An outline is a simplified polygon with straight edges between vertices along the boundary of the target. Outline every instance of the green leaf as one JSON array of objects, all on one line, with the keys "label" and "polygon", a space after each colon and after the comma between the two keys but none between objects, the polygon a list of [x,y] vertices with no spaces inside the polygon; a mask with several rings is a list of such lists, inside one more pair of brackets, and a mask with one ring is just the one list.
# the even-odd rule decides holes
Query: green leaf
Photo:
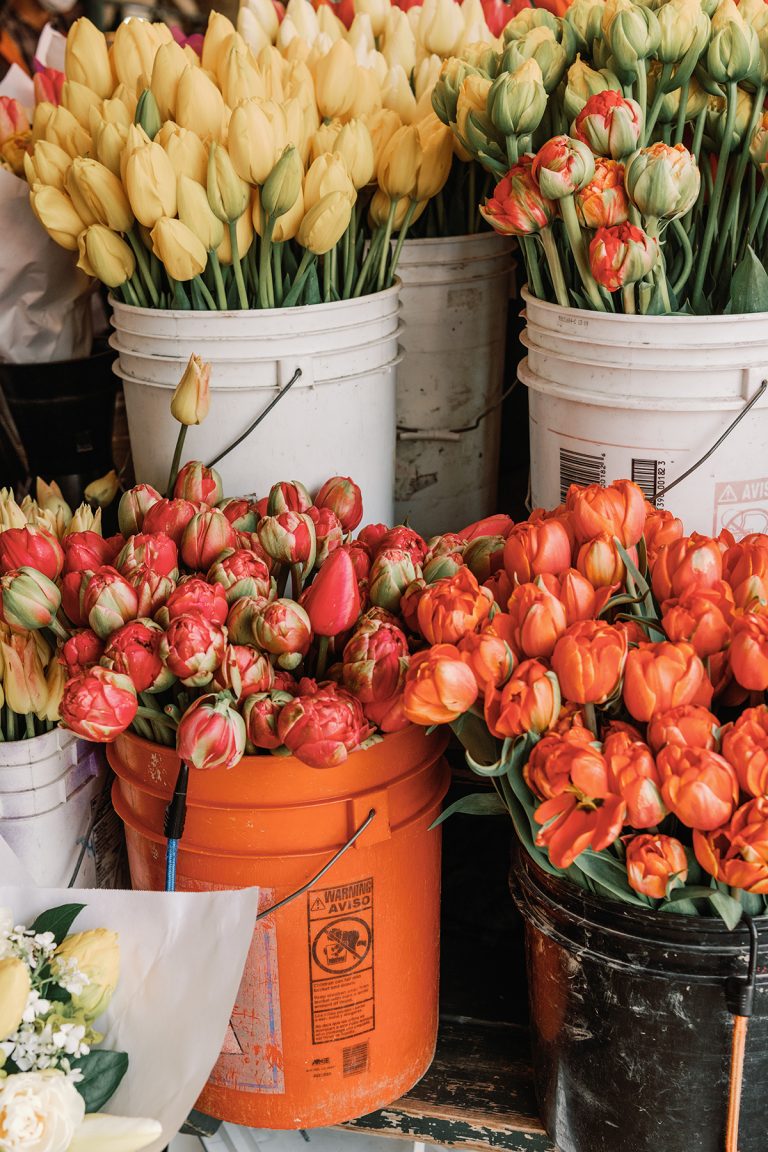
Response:
[{"label": "green leaf", "polygon": [[732,277],[730,301],[733,313],[751,313],[768,311],[768,273],[750,246],[744,257],[737,267]]},{"label": "green leaf", "polygon": [[596,852],[591,849],[585,849],[576,858],[574,864],[595,881],[609,891],[621,901],[633,904],[647,909],[652,906],[647,899],[635,892],[629,884],[625,867],[617,860],[602,852]]},{"label": "green leaf", "polygon": [[75,1085],[84,1100],[86,1113],[98,1111],[104,1106],[114,1093],[127,1070],[129,1061],[127,1053],[108,1051],[98,1049],[83,1057],[72,1062],[72,1066],[81,1069],[84,1079]]},{"label": "green leaf", "polygon": [[430,826],[429,830],[435,828],[451,816],[458,813],[475,815],[490,816],[507,814],[508,810],[506,805],[496,792],[488,792],[474,793],[461,798],[450,805],[441,814]]},{"label": "green leaf", "polygon": [[510,777],[503,777],[500,782],[517,836],[527,853],[542,870],[554,876],[562,876],[561,872],[552,865],[546,853],[536,845],[531,829],[531,820],[512,788]]},{"label": "green leaf", "polygon": [[718,891],[711,891],[708,898],[712,906],[721,917],[728,928],[732,930],[738,925],[741,919],[743,911],[741,903],[730,896]]},{"label": "green leaf", "polygon": [[731,895],[739,902],[746,913],[753,917],[761,916],[763,913],[764,901],[761,895],[737,889],[731,889]]},{"label": "green leaf", "polygon": [[33,932],[41,934],[47,932],[52,932],[57,945],[61,943],[68,933],[71,926],[76,918],[86,905],[82,904],[69,904],[53,908],[41,913],[30,927]]},{"label": "green leaf", "polygon": [[696,905],[693,901],[685,899],[681,899],[676,901],[668,901],[659,906],[658,911],[663,912],[686,915],[700,915],[699,911]]},{"label": "green leaf", "polygon": [[450,726],[460,741],[469,757],[476,763],[483,765],[496,766],[499,761],[499,745],[497,740],[489,731],[484,719],[471,712],[466,712]]}]

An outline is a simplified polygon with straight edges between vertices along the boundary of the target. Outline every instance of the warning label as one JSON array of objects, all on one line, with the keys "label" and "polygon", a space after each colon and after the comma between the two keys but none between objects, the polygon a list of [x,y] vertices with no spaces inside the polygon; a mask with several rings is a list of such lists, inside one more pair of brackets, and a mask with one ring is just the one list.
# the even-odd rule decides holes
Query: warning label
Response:
[{"label": "warning label", "polygon": [[747,481],[734,481],[715,484],[715,495],[714,535],[716,535],[723,529],[729,530],[737,540],[751,533],[768,531],[768,478],[760,478]]},{"label": "warning label", "polygon": [[320,1044],[351,1038],[373,1030],[375,1023],[373,942],[373,878],[368,878],[341,886],[311,891],[307,897],[311,986],[313,1043]]}]

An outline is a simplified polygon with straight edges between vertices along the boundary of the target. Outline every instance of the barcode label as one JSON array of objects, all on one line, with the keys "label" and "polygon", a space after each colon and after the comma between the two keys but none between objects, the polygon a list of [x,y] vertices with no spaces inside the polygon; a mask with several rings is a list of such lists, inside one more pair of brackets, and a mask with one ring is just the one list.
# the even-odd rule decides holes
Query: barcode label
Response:
[{"label": "barcode label", "polygon": [[368,1041],[343,1049],[342,1053],[343,1063],[343,1075],[346,1077],[360,1074],[368,1070],[369,1056],[369,1044]]},{"label": "barcode label", "polygon": [[663,490],[666,470],[665,462],[655,459],[644,459],[632,458],[631,480],[641,488],[647,500],[654,502],[656,507],[663,507],[663,494],[654,500],[656,493]]},{"label": "barcode label", "polygon": [[560,501],[565,502],[568,489],[572,484],[583,486],[594,484],[604,485],[606,472],[604,455],[592,455],[568,450],[561,447],[559,451],[560,475]]}]

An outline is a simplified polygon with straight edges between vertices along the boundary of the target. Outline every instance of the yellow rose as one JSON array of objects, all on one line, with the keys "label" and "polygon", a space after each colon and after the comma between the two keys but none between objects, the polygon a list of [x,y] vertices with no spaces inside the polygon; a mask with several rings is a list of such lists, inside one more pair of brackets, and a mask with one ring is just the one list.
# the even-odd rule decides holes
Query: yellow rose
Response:
[{"label": "yellow rose", "polygon": [[31,987],[29,969],[23,961],[16,957],[7,957],[0,960],[0,1041],[5,1040],[17,1030],[27,1003]]},{"label": "yellow rose", "polygon": [[117,933],[101,928],[67,936],[57,948],[50,963],[54,976],[66,968],[69,963],[74,962],[80,972],[86,976],[89,982],[82,992],[72,996],[73,1005],[84,1012],[87,1017],[94,1020],[106,1010],[110,1002],[118,981],[120,968],[120,954]]}]

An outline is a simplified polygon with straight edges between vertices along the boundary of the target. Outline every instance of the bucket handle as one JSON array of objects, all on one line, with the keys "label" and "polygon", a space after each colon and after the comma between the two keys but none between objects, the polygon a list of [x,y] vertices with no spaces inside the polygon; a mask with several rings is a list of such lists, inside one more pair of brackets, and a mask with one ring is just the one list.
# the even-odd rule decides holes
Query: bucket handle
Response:
[{"label": "bucket handle", "polygon": [[728,1007],[734,1018],[732,1044],[725,1152],[737,1152],[738,1144],[740,1110],[743,1082],[744,1062],[748,1023],[753,1011],[758,961],[759,935],[753,918],[744,912],[741,917],[749,932],[749,959],[746,977],[730,977],[727,984]]},{"label": "bucket handle", "polygon": [[452,429],[415,429],[397,425],[397,438],[401,441],[460,441],[463,434],[475,431],[486,417],[498,408],[516,388],[518,380],[516,380],[506,389],[502,393],[498,400],[483,410],[473,422],[463,427]]},{"label": "bucket handle", "polygon": [[256,923],[309,891],[326,874],[357,840],[372,822],[376,815],[376,809],[372,808],[364,821],[357,829],[343,847],[325,864],[321,870],[304,885],[289,895],[256,915]]},{"label": "bucket handle", "polygon": [[303,374],[301,367],[297,367],[287,383],[279,390],[277,394],[267,405],[260,414],[236,440],[221,452],[208,464],[209,469],[213,467],[242,443],[260,424]]}]

